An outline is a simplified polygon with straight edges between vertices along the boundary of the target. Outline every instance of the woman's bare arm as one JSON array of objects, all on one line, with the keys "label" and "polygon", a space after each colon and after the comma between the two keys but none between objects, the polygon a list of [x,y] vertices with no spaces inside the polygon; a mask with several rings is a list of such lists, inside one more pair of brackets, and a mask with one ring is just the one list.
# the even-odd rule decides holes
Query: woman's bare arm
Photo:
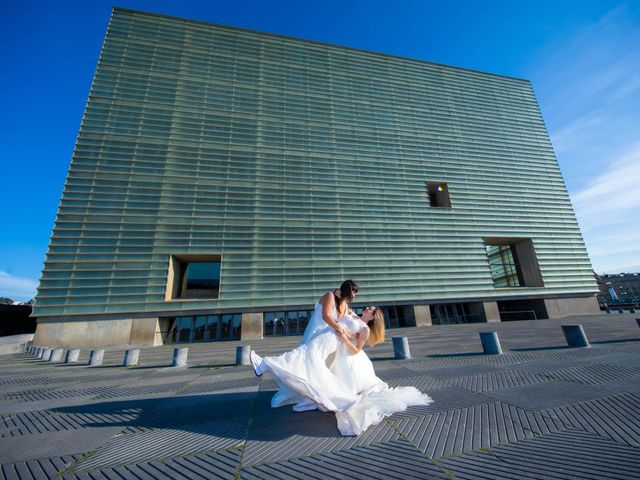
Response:
[{"label": "woman's bare arm", "polygon": [[320,302],[322,306],[322,316],[324,321],[333,328],[335,329],[338,334],[339,334],[345,331],[345,328],[338,323],[336,318],[333,313],[333,307],[335,307],[335,300],[332,292],[328,292],[321,298]]},{"label": "woman's bare arm", "polygon": [[364,346],[368,338],[369,334],[369,329],[370,328],[366,327],[359,331],[357,345],[353,344],[349,338],[346,333],[339,334],[340,339],[345,345],[350,355],[354,355],[360,352]]}]

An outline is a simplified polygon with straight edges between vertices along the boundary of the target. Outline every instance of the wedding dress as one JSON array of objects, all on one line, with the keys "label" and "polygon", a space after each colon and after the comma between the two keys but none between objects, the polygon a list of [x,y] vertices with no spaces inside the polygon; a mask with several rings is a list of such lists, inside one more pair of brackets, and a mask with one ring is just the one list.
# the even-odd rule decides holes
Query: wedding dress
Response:
[{"label": "wedding dress", "polygon": [[[315,336],[295,349],[276,357],[264,357],[263,362],[276,379],[281,387],[271,401],[272,408],[291,403],[295,403],[306,397],[314,401],[325,409],[333,411],[339,411],[348,410],[357,400],[356,396],[351,391],[328,367],[326,363],[328,357],[336,351],[340,342],[333,328],[325,323],[323,328],[318,322]],[[314,312],[314,317],[319,316],[322,321],[322,305],[317,305]]]},{"label": "wedding dress", "polygon": [[[333,329],[325,323],[326,327],[319,326],[315,336],[306,343],[291,351],[277,357],[264,357],[263,362],[275,377],[285,393],[276,399],[280,392],[272,399],[272,407],[286,404],[279,402],[288,399],[288,403],[306,397],[317,403],[323,409],[336,412],[338,427],[342,435],[358,435],[371,426],[379,423],[385,417],[414,405],[428,405],[433,401],[429,396],[412,387],[391,388],[376,376],[371,361],[363,350],[351,356],[345,345],[340,342]],[[367,328],[364,322],[357,318],[345,316],[338,322],[356,333]],[[327,359],[335,352],[330,368],[326,364]],[[293,390],[293,396],[286,394]]]},{"label": "wedding dress", "polygon": [[[347,346],[340,342],[330,369],[358,399],[348,410],[336,411],[337,425],[342,435],[359,435],[371,426],[380,423],[384,417],[403,411],[410,406],[431,404],[433,400],[428,396],[412,386],[392,388],[376,376],[372,362],[363,350],[353,355],[349,354]],[[345,316],[340,323],[355,333],[360,332],[368,328],[364,322],[357,318]]]},{"label": "wedding dress", "polygon": [[[320,333],[333,332],[333,329],[324,321],[322,313],[323,306],[319,303],[315,307],[312,315],[305,329],[301,345],[307,344]],[[275,408],[290,404],[294,404],[305,401],[305,398],[298,392],[276,378],[279,385],[279,389],[271,400],[271,406]],[[338,315],[333,305],[333,316]],[[335,351],[333,342],[330,347]]]}]

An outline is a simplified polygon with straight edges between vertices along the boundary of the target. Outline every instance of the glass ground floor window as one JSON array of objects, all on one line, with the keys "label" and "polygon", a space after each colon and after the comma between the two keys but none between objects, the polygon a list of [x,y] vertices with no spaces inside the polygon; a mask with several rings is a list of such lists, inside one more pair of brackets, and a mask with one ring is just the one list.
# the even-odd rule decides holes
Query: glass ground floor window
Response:
[{"label": "glass ground floor window", "polygon": [[[166,344],[177,343],[209,342],[241,339],[242,313],[224,314],[188,316],[182,316],[169,319],[167,330],[162,332]],[[263,337],[303,335],[314,310],[300,310],[284,311],[267,312],[263,313]],[[386,329],[406,327],[415,325],[415,319],[412,306],[380,306],[384,313]],[[354,309],[358,315],[362,314],[363,306]]]},{"label": "glass ground floor window", "polygon": [[[379,306],[382,310],[384,314],[385,324],[385,329],[396,328],[415,326],[415,315],[412,305],[405,305],[403,306]],[[364,307],[359,307],[354,309],[357,315],[361,315]]]},{"label": "glass ground floor window", "polygon": [[263,333],[264,337],[277,336],[303,335],[307,325],[313,313],[311,310],[295,310],[297,311],[269,312],[264,313],[264,320]]},{"label": "glass ground floor window", "polygon": [[467,323],[477,323],[486,321],[486,317],[483,311],[480,310],[481,305],[465,303],[458,303],[454,304],[438,304],[430,305],[431,316],[433,325],[441,325]]},{"label": "glass ground floor window", "polygon": [[166,343],[183,343],[217,341],[234,340],[240,340],[241,336],[241,328],[242,314],[216,314],[218,315],[194,316],[187,316],[170,319],[168,331],[166,335]]}]

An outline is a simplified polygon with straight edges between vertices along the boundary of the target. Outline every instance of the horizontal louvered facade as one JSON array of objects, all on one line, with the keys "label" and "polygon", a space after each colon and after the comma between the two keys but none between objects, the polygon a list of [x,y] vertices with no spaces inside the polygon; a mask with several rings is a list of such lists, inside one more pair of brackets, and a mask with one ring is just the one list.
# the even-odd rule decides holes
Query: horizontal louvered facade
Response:
[{"label": "horizontal louvered facade", "polygon": [[[528,81],[377,53],[125,9],[114,9],[97,67],[55,223],[37,297],[35,313],[39,318],[129,314],[159,316],[201,311],[264,311],[276,308],[309,307],[324,292],[349,277],[361,285],[358,300],[367,303],[424,304],[472,299],[487,301],[516,297],[591,296],[597,291],[586,249],[532,88]],[[484,240],[489,237],[531,238],[544,287],[496,288],[493,283]],[[220,292],[217,300],[165,300],[170,256],[195,254],[221,256]],[[451,208],[430,208],[427,182],[446,182]]]}]

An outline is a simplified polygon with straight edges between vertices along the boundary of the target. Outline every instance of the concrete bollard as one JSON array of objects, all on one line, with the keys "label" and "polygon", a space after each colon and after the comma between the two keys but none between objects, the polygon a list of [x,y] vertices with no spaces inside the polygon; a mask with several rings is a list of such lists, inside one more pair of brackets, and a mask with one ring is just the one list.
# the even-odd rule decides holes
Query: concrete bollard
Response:
[{"label": "concrete bollard", "polygon": [[172,364],[172,367],[182,367],[187,365],[188,351],[188,347],[184,347],[180,348],[174,348]]},{"label": "concrete bollard", "polygon": [[89,366],[97,366],[102,365],[104,356],[104,350],[92,350],[90,353],[89,362]]},{"label": "concrete bollard", "polygon": [[39,359],[42,358],[43,352],[44,349],[42,347],[38,347],[36,353],[35,357]]},{"label": "concrete bollard", "polygon": [[610,314],[611,312],[611,308],[607,307],[605,310],[607,314]]},{"label": "concrete bollard", "polygon": [[140,350],[138,349],[130,349],[125,352],[123,365],[126,366],[130,366],[137,365],[138,363]]},{"label": "concrete bollard", "polygon": [[72,349],[67,351],[65,358],[65,363],[73,363],[78,361],[80,353],[80,349]]},{"label": "concrete bollard", "polygon": [[493,331],[485,331],[483,332],[479,332],[479,334],[484,353],[493,355],[494,353],[499,355],[503,353],[497,332]]},{"label": "concrete bollard", "polygon": [[49,348],[45,348],[43,353],[42,360],[47,361],[49,361],[50,360],[53,349]]},{"label": "concrete bollard", "polygon": [[575,347],[589,347],[590,345],[588,340],[582,327],[582,325],[577,324],[575,325],[562,325],[563,332],[567,341],[568,346]]},{"label": "concrete bollard", "polygon": [[61,362],[64,351],[63,349],[53,349],[49,360],[51,362]]},{"label": "concrete bollard", "polygon": [[619,308],[618,311],[619,314],[623,314],[624,312],[623,308]]},{"label": "concrete bollard", "polygon": [[411,359],[411,355],[407,336],[393,336],[392,340],[394,352],[394,359]]},{"label": "concrete bollard", "polygon": [[636,313],[636,311],[634,307],[631,307],[629,311],[629,313],[634,314]]},{"label": "concrete bollard", "polygon": [[236,365],[250,365],[250,359],[251,345],[245,345],[241,346],[236,346]]}]

